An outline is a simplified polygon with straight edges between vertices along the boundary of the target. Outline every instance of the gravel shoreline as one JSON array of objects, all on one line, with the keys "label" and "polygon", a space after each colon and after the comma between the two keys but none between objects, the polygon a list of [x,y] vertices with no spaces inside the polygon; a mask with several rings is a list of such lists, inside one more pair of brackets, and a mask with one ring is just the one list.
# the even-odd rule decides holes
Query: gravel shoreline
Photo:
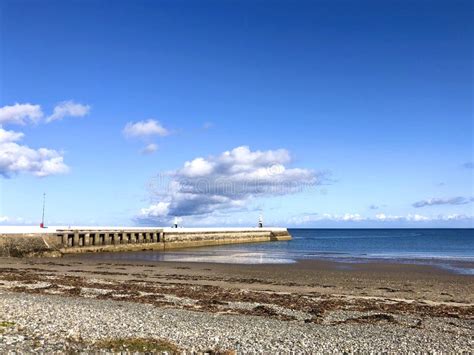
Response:
[{"label": "gravel shoreline", "polygon": [[[416,321],[408,316],[399,316],[401,322],[370,324],[344,323],[336,325],[326,325],[274,319],[265,317],[208,313],[169,308],[161,308],[148,304],[51,295],[36,295],[7,292],[1,292],[0,297],[1,317],[3,322],[9,322],[0,335],[0,352],[41,353],[80,351],[92,351],[97,340],[115,338],[147,338],[166,339],[177,345],[181,349],[191,352],[214,350],[232,350],[244,353],[337,352],[418,352],[422,351],[469,352],[474,348],[472,321],[453,318],[429,318],[423,320],[423,328],[409,327],[404,323]],[[355,313],[341,311],[332,317],[343,319],[353,317]],[[447,329],[446,324],[452,325]]]},{"label": "gravel shoreline", "polygon": [[0,258],[0,353],[119,353],[149,350],[159,353],[165,348],[169,352],[201,353],[238,354],[251,353],[380,352],[473,352],[474,326],[473,277],[433,273],[433,269],[391,265],[369,265],[347,270],[331,269],[329,264],[303,263],[291,266],[230,266],[223,264],[149,263],[101,262],[81,258],[37,259]]}]

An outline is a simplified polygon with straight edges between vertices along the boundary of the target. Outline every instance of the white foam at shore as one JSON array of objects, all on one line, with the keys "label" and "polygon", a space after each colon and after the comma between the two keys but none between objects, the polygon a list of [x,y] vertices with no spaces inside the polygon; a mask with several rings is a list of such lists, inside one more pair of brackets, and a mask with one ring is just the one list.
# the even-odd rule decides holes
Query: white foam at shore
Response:
[{"label": "white foam at shore", "polygon": [[292,259],[279,257],[279,258],[272,257],[268,254],[262,253],[235,253],[237,254],[223,255],[185,255],[185,256],[173,254],[169,255],[163,254],[163,261],[189,262],[206,263],[246,264],[284,264],[295,263],[296,261]]}]

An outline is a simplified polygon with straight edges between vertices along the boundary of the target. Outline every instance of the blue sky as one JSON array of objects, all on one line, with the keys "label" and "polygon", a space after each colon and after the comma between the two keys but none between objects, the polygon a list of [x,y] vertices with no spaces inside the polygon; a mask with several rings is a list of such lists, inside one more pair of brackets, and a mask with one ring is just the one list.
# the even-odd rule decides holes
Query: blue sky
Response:
[{"label": "blue sky", "polygon": [[[267,224],[309,227],[473,227],[473,22],[471,1],[105,1],[15,1],[1,0],[0,125],[0,224],[39,224],[43,191],[47,194],[47,223],[52,224],[168,224],[177,215],[184,225],[253,225],[262,211]],[[233,191],[222,191],[222,182]]]}]

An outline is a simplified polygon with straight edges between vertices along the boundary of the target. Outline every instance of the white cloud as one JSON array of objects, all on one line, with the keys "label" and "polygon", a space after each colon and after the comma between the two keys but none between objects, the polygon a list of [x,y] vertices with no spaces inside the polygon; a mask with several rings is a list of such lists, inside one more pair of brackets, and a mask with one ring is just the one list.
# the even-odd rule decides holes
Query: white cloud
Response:
[{"label": "white cloud", "polygon": [[468,221],[473,219],[473,216],[460,215],[458,214],[429,216],[417,214],[397,215],[391,215],[383,213],[379,213],[372,217],[363,216],[357,213],[331,214],[326,213],[322,214],[314,213],[309,213],[305,214],[302,214],[291,217],[287,222],[291,225],[305,225],[318,223],[333,222],[343,223],[346,222],[363,222],[364,224],[375,225],[379,225],[385,223],[397,222],[402,223],[418,223],[431,222],[456,221]]},{"label": "white cloud", "polygon": [[146,145],[141,151],[141,153],[147,155],[147,154],[151,154],[157,151],[158,149],[158,145],[153,143]]},{"label": "white cloud", "polygon": [[[36,123],[43,119],[44,115],[40,105],[35,105],[28,103],[21,104],[15,103],[14,105],[6,106],[0,108],[0,125],[5,124],[15,124],[24,125],[28,123]],[[55,106],[52,115],[46,118],[45,122],[49,122],[61,119],[68,116],[73,117],[82,117],[88,114],[90,110],[90,106],[81,104],[71,100],[61,102]]]},{"label": "white cloud", "polygon": [[406,218],[407,221],[412,221],[419,222],[432,220],[433,218],[430,217],[417,214],[408,214]]},{"label": "white cloud", "polygon": [[450,221],[459,220],[463,220],[471,218],[474,218],[463,214],[451,214],[447,215],[439,215],[438,218],[443,220]]},{"label": "white cloud", "polygon": [[46,119],[46,122],[50,122],[63,119],[65,117],[82,117],[87,115],[90,111],[90,106],[77,103],[71,100],[65,101],[58,103],[54,108],[53,114]]},{"label": "white cloud", "polygon": [[399,221],[418,222],[429,221],[437,218],[430,217],[417,214],[409,214],[405,216],[389,215],[387,215],[383,213],[380,213],[375,215],[375,220],[382,221]]},{"label": "white cloud", "polygon": [[406,219],[408,218],[404,216],[392,215],[388,215],[384,213],[380,213],[375,215],[375,219],[379,221],[400,221]]},{"label": "white cloud", "polygon": [[140,138],[154,136],[158,135],[159,136],[164,136],[169,135],[170,132],[157,121],[152,119],[144,121],[132,122],[127,123],[123,130],[123,134],[127,137],[135,137]]},{"label": "white cloud", "polygon": [[69,169],[64,163],[63,156],[59,152],[50,149],[42,148],[36,150],[24,145],[21,145],[15,142],[22,138],[23,134],[19,132],[9,131],[0,128],[0,176],[8,177],[21,172],[27,172],[40,177],[51,175],[67,173]]},{"label": "white cloud", "polygon": [[16,124],[23,125],[29,122],[36,122],[43,117],[43,113],[41,109],[40,105],[35,105],[27,103],[23,104],[16,103],[16,104],[9,106],[5,106],[0,108],[0,125],[5,124]]},{"label": "white cloud", "polygon": [[246,146],[242,146],[215,156],[205,158],[201,157],[185,162],[182,168],[167,173],[166,177],[170,180],[169,184],[165,184],[160,179],[160,186],[154,188],[153,198],[157,201],[149,207],[141,210],[139,221],[167,223],[174,216],[205,216],[214,215],[220,211],[241,210],[248,206],[249,201],[255,198],[292,194],[321,183],[323,175],[310,170],[298,168],[290,168],[286,166],[291,160],[289,152],[283,149],[263,151],[252,151]]},{"label": "white cloud", "polygon": [[208,161],[203,158],[197,158],[193,160],[185,162],[184,167],[181,171],[182,175],[190,178],[204,176],[208,175],[212,173],[213,167],[213,163]]},{"label": "white cloud", "polygon": [[305,224],[322,221],[350,222],[357,222],[366,221],[367,218],[357,213],[332,214],[328,213],[319,214],[317,213],[309,213],[307,214],[303,214],[291,217],[288,221],[288,223],[293,224]]},{"label": "white cloud", "polygon": [[24,135],[23,133],[19,132],[4,130],[0,125],[0,144],[4,143],[17,141],[22,139]]},{"label": "white cloud", "polygon": [[168,202],[159,202],[146,208],[142,208],[140,212],[141,216],[154,217],[160,217],[167,216],[169,211],[169,207],[170,203]]},{"label": "white cloud", "polygon": [[[1,125],[10,124],[17,124],[24,125],[28,123],[35,123],[45,118],[40,106],[27,103],[21,104],[16,104],[0,108],[0,175],[4,177],[9,177],[22,172],[29,173],[41,177],[45,176],[65,173],[69,171],[68,167],[64,162],[63,154],[53,149],[44,148],[34,149],[18,143],[24,137],[23,133],[4,129]],[[55,107],[52,115],[46,118],[46,122],[62,119],[67,116],[81,117],[87,115],[90,109],[90,106],[79,104],[72,101],[65,101],[60,103]]]},{"label": "white cloud", "polygon": [[361,221],[366,219],[359,214],[355,214],[345,213],[341,218],[341,220],[346,221]]}]

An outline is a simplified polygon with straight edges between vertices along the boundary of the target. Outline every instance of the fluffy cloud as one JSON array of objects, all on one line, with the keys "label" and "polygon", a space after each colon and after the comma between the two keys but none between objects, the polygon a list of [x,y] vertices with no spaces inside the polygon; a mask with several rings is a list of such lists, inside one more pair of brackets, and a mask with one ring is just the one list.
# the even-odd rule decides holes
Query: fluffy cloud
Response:
[{"label": "fluffy cloud", "polygon": [[[0,125],[12,124],[23,125],[30,123],[36,123],[45,118],[40,105],[35,105],[28,103],[21,104],[17,103],[9,106],[8,105],[0,108]],[[87,115],[90,110],[90,106],[77,103],[73,101],[62,101],[54,107],[53,114],[44,120],[48,123],[53,121],[62,119],[67,116],[74,117],[81,117]]]},{"label": "fluffy cloud", "polygon": [[43,117],[43,114],[40,106],[27,103],[23,104],[16,103],[16,104],[9,106],[5,106],[0,108],[0,125],[5,124],[16,124],[23,125],[29,122],[36,122]]},{"label": "fluffy cloud", "polygon": [[0,127],[0,174],[4,177],[9,177],[21,172],[27,172],[40,177],[51,175],[60,174],[68,172],[69,168],[64,164],[63,157],[59,152],[50,149],[42,148],[36,150],[24,145],[15,143],[22,138],[23,134],[19,132],[7,131]]},{"label": "fluffy cloud", "polygon": [[142,208],[140,212],[141,216],[144,216],[152,218],[155,217],[160,217],[168,215],[169,211],[169,202],[159,202],[147,208]]},{"label": "fluffy cloud", "polygon": [[24,134],[20,132],[10,131],[2,129],[0,125],[0,144],[10,142],[14,142],[20,140],[24,137]]},{"label": "fluffy cloud", "polygon": [[64,163],[63,154],[55,150],[44,148],[34,149],[18,143],[24,137],[24,133],[4,129],[3,125],[13,124],[22,125],[44,121],[49,122],[62,119],[67,116],[79,117],[87,115],[90,110],[90,106],[80,104],[73,101],[65,101],[58,104],[54,109],[53,114],[45,119],[42,111],[40,105],[33,105],[28,103],[5,106],[0,108],[0,175],[7,178],[19,173],[25,172],[41,177],[50,175],[61,174],[68,172],[70,168]]},{"label": "fluffy cloud", "polygon": [[456,197],[446,198],[435,198],[424,200],[418,201],[412,204],[413,207],[419,208],[428,206],[443,205],[462,205],[474,201],[474,198],[468,198],[460,196]]},{"label": "fluffy cloud", "polygon": [[412,221],[416,222],[427,221],[434,219],[433,218],[417,214],[409,214],[406,216],[387,215],[383,213],[380,213],[375,216],[375,220],[382,221]]},{"label": "fluffy cloud", "polygon": [[155,152],[158,150],[158,145],[153,143],[146,145],[141,151],[141,153],[145,155],[154,153]]},{"label": "fluffy cloud", "polygon": [[170,132],[157,121],[152,119],[144,121],[132,122],[127,123],[123,130],[123,134],[127,137],[135,137],[140,138],[154,136],[158,135],[159,136],[167,136]]},{"label": "fluffy cloud", "polygon": [[205,158],[201,157],[185,162],[182,168],[166,173],[169,183],[165,184],[161,181],[159,185],[167,185],[163,191],[159,186],[154,188],[154,197],[158,201],[147,208],[142,209],[138,220],[153,221],[167,224],[173,216],[206,216],[223,211],[236,211],[244,209],[252,198],[284,195],[298,192],[308,187],[317,185],[321,183],[323,175],[307,169],[287,167],[291,160],[289,152],[283,149],[263,151],[252,151],[246,146],[242,146],[215,156]]},{"label": "fluffy cloud", "polygon": [[82,117],[86,115],[90,112],[90,106],[81,104],[70,100],[71,101],[65,101],[61,102],[54,107],[53,114],[49,116],[46,120],[46,122],[50,122],[63,119],[65,117]]}]

